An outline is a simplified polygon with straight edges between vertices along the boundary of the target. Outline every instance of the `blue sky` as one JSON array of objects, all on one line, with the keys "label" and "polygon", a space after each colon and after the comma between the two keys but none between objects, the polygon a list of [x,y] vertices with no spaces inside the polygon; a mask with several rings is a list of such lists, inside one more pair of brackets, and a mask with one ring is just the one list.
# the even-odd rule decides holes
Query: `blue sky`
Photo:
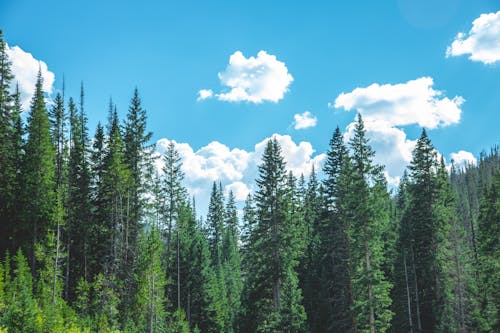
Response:
[{"label": "blue sky", "polygon": [[[378,152],[377,161],[387,165],[388,175],[394,183],[408,160],[413,142],[425,125],[435,146],[449,161],[453,152],[465,151],[454,159],[471,159],[469,152],[478,158],[480,151],[499,143],[500,99],[500,2],[491,0],[475,1],[456,0],[342,1],[307,2],[303,1],[42,1],[4,0],[0,3],[0,26],[14,57],[30,60],[28,54],[46,64],[47,90],[61,91],[63,75],[66,81],[66,95],[78,98],[80,82],[84,82],[89,126],[92,133],[98,121],[105,122],[109,97],[113,98],[121,117],[125,116],[134,87],[138,87],[149,118],[149,127],[160,148],[169,140],[175,140],[188,164],[186,170],[188,187],[205,201],[204,186],[216,179],[242,196],[251,188],[263,141],[276,133],[286,149],[284,153],[293,171],[306,173],[313,163],[319,165],[332,133],[337,125],[347,131],[358,110],[370,121],[369,134]],[[31,71],[36,67],[17,69],[24,78],[28,97]],[[294,121],[307,111],[310,119],[301,125],[316,125],[302,129]],[[211,90],[211,96],[202,100],[198,92]]]}]

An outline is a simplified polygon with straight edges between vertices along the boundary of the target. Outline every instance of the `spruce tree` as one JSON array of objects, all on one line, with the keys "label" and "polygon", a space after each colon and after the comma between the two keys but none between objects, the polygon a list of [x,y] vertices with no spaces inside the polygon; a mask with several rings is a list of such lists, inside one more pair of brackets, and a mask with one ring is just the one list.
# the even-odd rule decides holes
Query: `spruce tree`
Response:
[{"label": "spruce tree", "polygon": [[214,181],[212,188],[207,217],[207,229],[209,236],[209,246],[213,264],[218,270],[221,259],[221,250],[223,230],[224,220],[224,206],[222,189],[221,185],[217,186]]},{"label": "spruce tree", "polygon": [[79,112],[77,112],[73,99],[69,98],[70,138],[70,153],[68,165],[68,224],[67,231],[68,271],[69,275],[66,283],[66,287],[69,292],[70,298],[74,300],[74,292],[76,289],[79,278],[83,277],[84,281],[91,282],[91,256],[90,251],[91,239],[91,223],[92,215],[91,211],[90,172],[88,148],[88,137],[86,123],[86,118],[83,107],[83,102],[81,103]]},{"label": "spruce tree", "polygon": [[23,208],[24,215],[23,224],[23,233],[31,239],[25,241],[24,248],[28,254],[31,261],[32,269],[35,270],[35,258],[34,254],[35,244],[42,240],[47,230],[47,227],[52,220],[55,208],[55,153],[50,134],[50,125],[47,111],[45,105],[44,94],[42,88],[43,79],[40,70],[37,79],[35,91],[31,104],[31,108],[27,124],[28,128],[28,136],[26,144],[24,148],[25,152],[22,171],[24,179]]},{"label": "spruce tree", "polygon": [[410,222],[410,235],[409,244],[414,245],[410,250],[413,267],[416,308],[415,312],[416,318],[415,322],[417,329],[426,332],[432,332],[436,330],[438,322],[438,312],[439,287],[437,284],[439,280],[438,262],[436,256],[438,248],[437,229],[436,222],[433,217],[433,206],[436,196],[436,182],[435,171],[437,166],[436,153],[424,128],[416,145],[411,163],[409,167],[411,183],[409,188],[411,199],[409,216]]},{"label": "spruce tree", "polygon": [[492,180],[492,184],[490,188],[485,190],[480,206],[478,238],[479,276],[479,303],[481,319],[480,326],[480,331],[496,331],[500,330],[500,295],[498,287],[498,283],[500,280],[500,248],[499,244],[500,230],[499,224],[500,218],[500,171],[497,170],[495,175]]},{"label": "spruce tree", "polygon": [[221,252],[221,258],[223,275],[225,279],[226,289],[225,287],[226,307],[228,314],[228,323],[226,323],[227,332],[238,332],[238,319],[241,303],[242,280],[241,273],[241,262],[238,245],[239,241],[238,228],[238,218],[233,194],[230,190],[224,213],[225,219],[222,239]]},{"label": "spruce tree", "polygon": [[10,93],[10,87],[13,77],[11,70],[11,63],[7,54],[7,48],[0,29],[0,255],[5,253],[7,249],[14,251],[16,250],[16,239],[18,235],[15,234],[19,211],[17,205],[20,187],[18,181],[18,177],[19,171],[17,166],[21,148],[18,144],[19,138],[20,140],[17,124],[20,119],[20,112],[18,105],[19,97],[17,93],[14,97]]},{"label": "spruce tree", "polygon": [[387,189],[380,168],[374,165],[372,161],[374,152],[369,145],[361,115],[358,115],[353,136],[349,142],[352,153],[352,169],[348,186],[349,191],[344,205],[346,212],[349,227],[348,231],[350,244],[353,300],[353,310],[356,323],[356,330],[373,333],[377,331],[384,332],[389,328],[392,314],[389,308],[391,303],[389,295],[391,284],[384,275],[381,268],[384,263],[384,244],[382,238],[382,233],[388,222],[388,218],[384,200],[380,196]]},{"label": "spruce tree", "polygon": [[320,275],[322,292],[319,296],[319,313],[316,324],[320,330],[351,332],[355,329],[352,309],[353,303],[350,259],[350,241],[348,235],[349,226],[345,208],[349,177],[350,165],[348,153],[339,128],[337,127],[332,137],[323,170],[326,176],[323,182],[324,193],[323,204],[324,210],[322,218],[320,237],[320,248],[319,252],[321,267]]},{"label": "spruce tree", "polygon": [[258,189],[256,193],[257,223],[253,228],[250,236],[249,261],[246,265],[250,272],[245,281],[245,297],[246,301],[244,330],[249,332],[258,331],[272,331],[289,330],[293,332],[299,332],[305,329],[305,316],[304,307],[300,304],[302,298],[295,269],[297,265],[299,242],[297,231],[299,226],[293,224],[288,211],[287,193],[285,163],[281,154],[281,148],[276,139],[271,139],[267,143],[259,170],[259,177],[257,181]]}]

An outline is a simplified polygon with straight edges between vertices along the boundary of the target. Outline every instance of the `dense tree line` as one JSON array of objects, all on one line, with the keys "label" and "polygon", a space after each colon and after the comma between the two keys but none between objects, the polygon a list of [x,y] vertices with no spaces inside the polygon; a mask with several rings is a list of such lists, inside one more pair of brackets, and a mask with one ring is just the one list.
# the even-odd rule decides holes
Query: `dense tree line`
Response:
[{"label": "dense tree line", "polygon": [[[197,217],[195,202],[184,188],[181,157],[172,142],[158,158],[147,127],[147,113],[135,88],[124,122],[119,119],[116,105],[110,100],[106,125],[98,124],[92,139],[87,128],[83,83],[78,102],[59,93],[49,106],[42,90],[43,77],[39,74],[27,117],[23,117],[19,89],[10,89],[15,82],[0,32],[0,268],[0,332],[428,332],[500,332],[499,314],[500,250],[500,159],[498,147],[482,155],[477,165],[456,166],[453,162],[447,168],[424,129],[414,149],[412,160],[396,191],[389,191],[382,166],[373,163],[374,152],[369,143],[361,115],[357,119],[352,136],[348,138],[336,127],[320,175],[313,166],[308,178],[288,172],[280,145],[275,138],[267,142],[258,171],[255,192],[247,197],[240,222],[233,193],[225,193],[221,182],[213,182],[206,219]],[[163,170],[155,170],[156,158],[163,159]]]}]

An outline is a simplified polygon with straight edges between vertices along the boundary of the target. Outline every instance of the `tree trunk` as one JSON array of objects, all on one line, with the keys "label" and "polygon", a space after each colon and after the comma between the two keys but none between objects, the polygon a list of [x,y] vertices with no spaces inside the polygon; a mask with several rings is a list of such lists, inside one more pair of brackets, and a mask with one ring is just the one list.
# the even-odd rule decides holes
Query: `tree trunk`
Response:
[{"label": "tree trunk", "polygon": [[[373,295],[372,284],[369,280],[368,287],[369,309],[370,312],[369,317],[370,333],[375,333],[375,323]],[[370,253],[368,245],[368,242],[365,242],[366,260],[366,268],[370,278],[371,280],[371,270]]]},{"label": "tree trunk", "polygon": [[410,248],[411,251],[412,261],[413,274],[414,280],[415,296],[416,304],[417,326],[418,333],[422,331],[421,319],[420,316],[420,312],[419,293],[417,280],[415,262],[413,247],[412,245]]},{"label": "tree trunk", "polygon": [[412,333],[414,332],[413,327],[412,319],[411,304],[411,299],[409,287],[408,276],[406,260],[406,254],[404,251],[403,255],[403,259],[405,276],[405,281],[407,298],[408,316],[410,331]]}]

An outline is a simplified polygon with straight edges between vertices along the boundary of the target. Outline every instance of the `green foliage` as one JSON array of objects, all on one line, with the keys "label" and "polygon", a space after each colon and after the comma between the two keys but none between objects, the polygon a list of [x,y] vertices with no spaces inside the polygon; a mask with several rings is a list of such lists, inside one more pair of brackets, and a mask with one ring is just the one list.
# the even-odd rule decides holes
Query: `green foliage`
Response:
[{"label": "green foliage", "polygon": [[23,209],[24,215],[22,228],[25,236],[30,235],[32,236],[24,240],[24,248],[28,254],[34,267],[34,251],[35,245],[41,240],[53,218],[55,206],[55,195],[54,191],[55,187],[55,153],[50,134],[50,125],[47,111],[45,105],[44,94],[42,88],[43,79],[39,71],[34,95],[31,104],[31,108],[28,120],[28,136],[26,144],[24,148],[25,151],[22,170],[24,187],[23,188]]},{"label": "green foliage", "polygon": [[[0,30],[0,254],[6,258],[0,266],[0,332],[308,332],[499,332],[499,281],[500,159],[497,147],[481,155],[479,165],[468,165],[460,169],[452,163],[450,177],[424,130],[415,147],[408,174],[403,175],[396,197],[389,196],[382,167],[373,164],[373,153],[360,115],[347,148],[339,127],[333,133],[320,181],[313,165],[309,179],[288,172],[276,137],[266,144],[254,192],[244,204],[242,225],[238,219],[239,204],[231,191],[225,199],[221,183],[214,182],[205,223],[196,217],[194,198],[191,203],[183,183],[182,160],[171,140],[162,155],[164,167],[156,176],[151,133],[146,130],[147,115],[135,88],[125,121],[121,124],[115,105],[110,101],[107,129],[98,125],[90,148],[82,85],[78,109],[71,97],[66,105],[63,91],[47,111],[40,72],[25,127],[18,88],[13,95],[9,90],[14,80]],[[12,261],[8,253],[18,251]]]},{"label": "green foliage", "polygon": [[500,219],[500,171],[497,171],[493,179],[491,187],[485,191],[483,199],[481,200],[480,209],[479,221],[478,225],[479,229],[478,237],[479,245],[478,251],[479,261],[478,271],[479,275],[479,303],[481,320],[480,327],[480,331],[496,331],[500,330],[500,293],[498,288],[498,284],[500,280],[500,247],[499,243],[500,231],[499,223]]},{"label": "green foliage", "polygon": [[363,332],[387,331],[393,314],[390,310],[391,300],[389,296],[392,285],[382,270],[384,262],[384,243],[382,239],[382,232],[387,229],[388,219],[388,196],[385,182],[381,168],[372,164],[374,152],[368,143],[362,119],[359,114],[353,134],[349,144],[352,151],[350,176],[346,184],[348,190],[343,207],[348,226],[348,231],[350,247],[350,263],[352,287],[353,304],[352,308],[356,322],[356,330]]}]

